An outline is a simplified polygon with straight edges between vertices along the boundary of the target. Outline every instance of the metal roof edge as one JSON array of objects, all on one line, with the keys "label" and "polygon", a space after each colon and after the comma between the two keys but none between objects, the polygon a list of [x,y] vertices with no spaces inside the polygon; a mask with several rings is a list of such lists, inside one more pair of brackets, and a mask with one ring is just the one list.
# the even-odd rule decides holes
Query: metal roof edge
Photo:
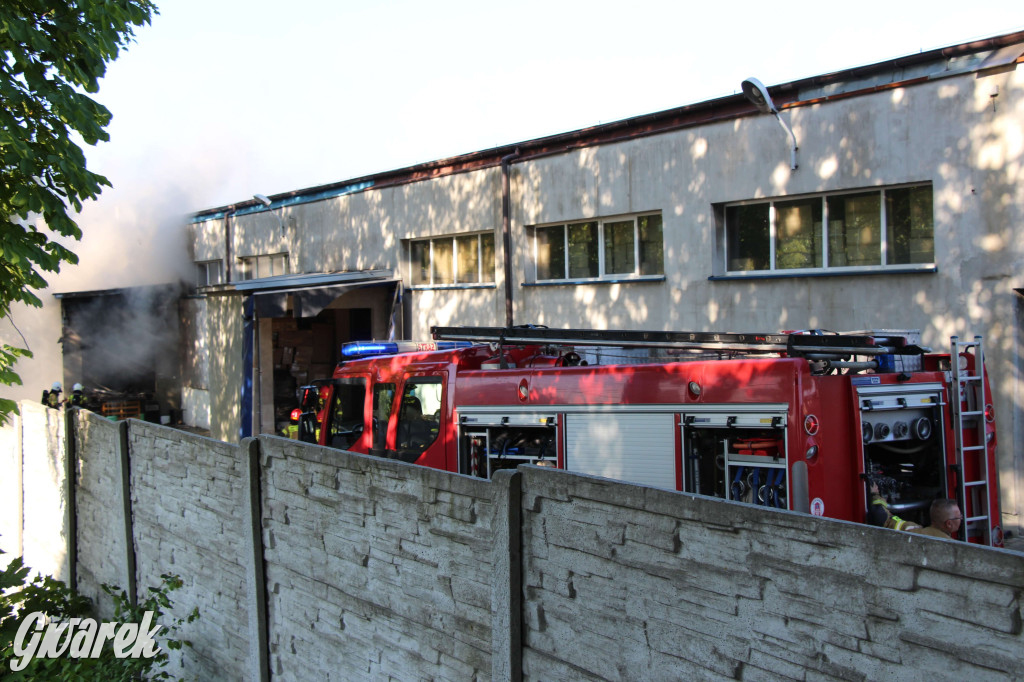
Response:
[{"label": "metal roof edge", "polygon": [[179,281],[160,284],[129,286],[95,290],[60,292],[53,292],[52,297],[59,299],[66,299],[109,296],[122,295],[134,292],[168,292],[183,288],[183,284]]},{"label": "metal roof edge", "polygon": [[239,293],[278,290],[292,290],[341,284],[372,283],[384,283],[397,280],[390,269],[375,269],[363,271],[285,275],[214,285],[201,288],[202,292],[209,295],[227,295]]}]

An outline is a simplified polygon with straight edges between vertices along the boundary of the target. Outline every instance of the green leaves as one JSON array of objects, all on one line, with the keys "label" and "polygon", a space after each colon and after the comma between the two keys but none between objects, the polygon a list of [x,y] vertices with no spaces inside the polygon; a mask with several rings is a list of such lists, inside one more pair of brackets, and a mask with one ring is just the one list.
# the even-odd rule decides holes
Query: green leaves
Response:
[{"label": "green leaves", "polygon": [[[7,316],[14,301],[40,307],[40,299],[31,292],[47,286],[40,271],[57,273],[63,263],[75,264],[78,260],[71,251],[53,241],[35,226],[35,220],[41,218],[48,232],[77,240],[82,236],[73,216],[88,199],[95,199],[111,182],[88,169],[82,149],[75,143],[76,136],[90,146],[110,139],[105,129],[111,121],[111,113],[86,93],[96,93],[107,64],[134,40],[134,28],[149,24],[157,9],[151,0],[3,0],[0,4],[0,316]],[[12,384],[10,366],[0,358],[0,383]],[[9,400],[0,400],[0,424],[11,412]]]},{"label": "green leaves", "polygon": [[[22,385],[19,375],[13,371],[13,366],[19,357],[32,358],[32,353],[25,349],[18,348],[3,344],[0,348],[0,383],[7,385]],[[16,401],[0,398],[0,426],[4,426],[11,415],[18,413]],[[0,593],[5,589],[4,585],[0,582]]]}]

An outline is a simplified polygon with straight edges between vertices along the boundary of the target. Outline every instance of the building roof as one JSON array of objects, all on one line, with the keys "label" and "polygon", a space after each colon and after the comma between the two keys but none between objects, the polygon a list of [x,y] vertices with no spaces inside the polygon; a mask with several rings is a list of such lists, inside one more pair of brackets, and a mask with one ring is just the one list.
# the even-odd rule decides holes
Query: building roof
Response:
[{"label": "building roof", "polygon": [[[491,167],[499,166],[503,161],[522,161],[592,146],[637,138],[757,114],[758,110],[741,93],[590,127],[318,186],[272,195],[269,208],[256,198],[194,213],[191,218],[194,223],[223,218],[226,214],[241,215],[321,200],[375,188],[393,186]],[[769,92],[778,109],[810,105],[975,72],[1013,70],[1024,54],[1024,31],[974,41],[917,53],[884,61],[770,86]]]}]

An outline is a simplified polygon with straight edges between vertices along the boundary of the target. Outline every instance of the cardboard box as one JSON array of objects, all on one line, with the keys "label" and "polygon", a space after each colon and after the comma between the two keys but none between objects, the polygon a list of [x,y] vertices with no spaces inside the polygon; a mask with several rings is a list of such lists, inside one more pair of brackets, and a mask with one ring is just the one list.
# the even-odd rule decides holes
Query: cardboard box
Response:
[{"label": "cardboard box", "polygon": [[283,347],[286,346],[295,347],[312,345],[312,333],[306,329],[305,331],[283,331],[278,334],[278,345]]},{"label": "cardboard box", "polygon": [[308,371],[310,377],[314,379],[324,379],[332,377],[334,365],[327,363],[315,363],[310,365]]}]

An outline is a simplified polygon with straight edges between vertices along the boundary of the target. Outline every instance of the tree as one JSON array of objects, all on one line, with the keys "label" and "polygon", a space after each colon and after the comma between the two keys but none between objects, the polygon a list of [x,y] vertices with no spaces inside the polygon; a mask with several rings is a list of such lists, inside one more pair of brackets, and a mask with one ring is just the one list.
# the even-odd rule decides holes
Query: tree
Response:
[{"label": "tree", "polygon": [[[111,119],[110,112],[86,93],[96,93],[107,66],[134,39],[134,28],[149,24],[157,9],[150,0],[3,0],[0,4],[0,188],[0,317],[9,319],[13,302],[39,307],[43,304],[33,291],[48,285],[40,271],[58,273],[62,263],[76,264],[78,258],[49,235],[78,240],[82,234],[74,218],[86,200],[98,198],[104,186],[111,186],[108,179],[87,169],[85,157],[78,140],[90,145],[110,139],[105,130]],[[32,357],[28,350],[4,344],[0,351],[0,383],[11,386],[22,382],[12,368],[18,357]],[[0,399],[0,424],[17,408],[12,400]],[[39,218],[45,225],[45,232],[32,222]]]}]

